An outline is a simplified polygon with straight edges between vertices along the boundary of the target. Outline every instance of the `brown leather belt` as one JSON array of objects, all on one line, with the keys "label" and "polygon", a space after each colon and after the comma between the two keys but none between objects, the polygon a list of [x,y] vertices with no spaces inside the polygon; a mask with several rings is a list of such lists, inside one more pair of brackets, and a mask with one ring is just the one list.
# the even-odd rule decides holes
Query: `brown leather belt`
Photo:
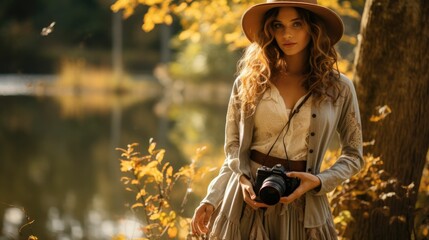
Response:
[{"label": "brown leather belt", "polygon": [[267,155],[262,153],[255,150],[251,150],[250,158],[251,160],[260,164],[271,168],[277,164],[282,164],[288,172],[289,171],[294,171],[305,172],[306,170],[306,160],[288,160]]}]

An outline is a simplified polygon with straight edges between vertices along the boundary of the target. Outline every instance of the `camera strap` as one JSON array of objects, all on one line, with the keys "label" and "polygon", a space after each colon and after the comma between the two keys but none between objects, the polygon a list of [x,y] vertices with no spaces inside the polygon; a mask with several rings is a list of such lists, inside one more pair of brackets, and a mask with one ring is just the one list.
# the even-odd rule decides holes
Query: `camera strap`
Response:
[{"label": "camera strap", "polygon": [[[289,129],[290,125],[290,123],[294,115],[298,113],[300,109],[308,99],[311,95],[312,93],[310,90],[310,92],[306,94],[304,98],[299,105],[295,108],[293,108],[288,120],[283,128],[282,128],[274,142],[267,153],[266,154],[263,160],[263,163],[265,163],[266,159],[269,155],[273,148],[276,142],[277,142],[285,128],[286,128],[286,130],[285,135],[286,135]],[[287,167],[289,168],[289,157],[288,159],[286,148],[284,144],[285,150]],[[264,165],[266,164],[261,164]]]}]

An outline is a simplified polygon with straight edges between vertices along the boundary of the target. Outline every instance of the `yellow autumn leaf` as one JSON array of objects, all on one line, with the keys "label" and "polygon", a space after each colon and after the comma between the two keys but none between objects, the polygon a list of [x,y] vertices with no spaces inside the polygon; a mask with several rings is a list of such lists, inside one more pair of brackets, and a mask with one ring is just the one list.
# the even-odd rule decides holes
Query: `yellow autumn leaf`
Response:
[{"label": "yellow autumn leaf", "polygon": [[162,168],[162,171],[163,173],[166,172],[167,169],[170,165],[170,163],[168,162],[164,164]]},{"label": "yellow autumn leaf", "polygon": [[379,198],[382,200],[386,200],[386,199],[394,196],[397,194],[394,192],[391,192],[387,193],[383,193],[379,195]]},{"label": "yellow autumn leaf", "polygon": [[175,6],[173,9],[173,10],[175,13],[179,13],[183,11],[187,8],[188,4],[185,2],[184,2],[180,3],[181,4]]},{"label": "yellow autumn leaf", "polygon": [[28,237],[28,240],[37,240],[39,239],[35,236],[31,235]]},{"label": "yellow autumn leaf", "polygon": [[165,154],[165,150],[163,149],[161,149],[156,155],[156,159],[158,162],[162,162],[163,159]]},{"label": "yellow autumn leaf", "polygon": [[124,183],[124,184],[128,184],[131,179],[128,177],[121,177],[120,181]]},{"label": "yellow autumn leaf", "polygon": [[128,151],[122,148],[115,148],[115,150],[125,152],[126,152]]},{"label": "yellow autumn leaf", "polygon": [[143,207],[145,206],[141,203],[136,203],[132,205],[131,208],[132,209],[139,207]]},{"label": "yellow autumn leaf", "polygon": [[143,189],[139,190],[141,191],[136,195],[136,200],[140,199],[141,197],[146,195],[146,191]]},{"label": "yellow autumn leaf", "polygon": [[145,3],[150,6],[151,5],[159,4],[165,2],[163,1],[167,2],[171,2],[172,1],[164,0],[145,0]]},{"label": "yellow autumn leaf", "polygon": [[138,3],[134,1],[124,0],[118,0],[113,4],[111,5],[111,9],[113,12],[117,12],[121,10],[121,9],[124,10],[124,17],[126,18],[133,14],[134,13],[134,9],[137,7]]},{"label": "yellow autumn leaf", "polygon": [[180,168],[179,171],[174,174],[175,177],[182,177],[182,176],[186,177],[191,178],[192,174],[193,176],[193,172],[192,169],[188,166],[187,166]]},{"label": "yellow autumn leaf", "polygon": [[151,230],[159,227],[159,224],[155,223],[153,223],[148,225],[147,225],[142,228],[145,234],[148,234]]},{"label": "yellow autumn leaf", "polygon": [[178,232],[177,227],[173,226],[175,227],[170,227],[168,230],[168,235],[170,238],[174,238],[176,237]]},{"label": "yellow autumn leaf", "polygon": [[131,161],[121,160],[121,165],[120,163],[121,167],[120,170],[123,172],[127,172],[131,170],[132,168],[133,170],[133,165]]},{"label": "yellow autumn leaf", "polygon": [[398,215],[400,216],[393,216],[389,219],[389,223],[392,224],[396,221],[403,222],[403,223],[407,221],[406,216],[402,215]]},{"label": "yellow autumn leaf", "polygon": [[158,166],[158,162],[156,161],[153,161],[149,162],[146,166],[146,168],[150,169],[155,168]]},{"label": "yellow autumn leaf", "polygon": [[370,117],[370,121],[375,122],[377,122],[383,119],[392,112],[391,108],[389,106],[385,105],[383,106],[377,106],[376,109],[377,111],[377,115],[373,115]]},{"label": "yellow autumn leaf", "polygon": [[148,153],[151,154],[152,154],[154,149],[155,149],[156,145],[156,143],[155,142],[151,142],[148,148]]},{"label": "yellow autumn leaf", "polygon": [[134,178],[131,182],[132,185],[139,185],[140,184],[139,180],[135,179]]},{"label": "yellow autumn leaf", "polygon": [[170,166],[167,168],[166,175],[168,178],[171,178],[173,174],[173,168],[174,167]]},{"label": "yellow autumn leaf", "polygon": [[175,219],[176,217],[177,216],[175,211],[170,211],[169,216],[170,219]]},{"label": "yellow autumn leaf", "polygon": [[422,236],[428,236],[429,234],[429,227],[425,227],[423,230],[422,234],[424,235]]},{"label": "yellow autumn leaf", "polygon": [[150,216],[150,220],[155,220],[159,219],[160,215],[159,213],[154,213],[156,214],[153,214]]},{"label": "yellow autumn leaf", "polygon": [[168,25],[171,25],[173,21],[173,17],[169,14],[168,14],[164,16],[164,23]]},{"label": "yellow autumn leaf", "polygon": [[406,186],[401,186],[405,189],[410,190],[414,188],[415,186],[414,182],[412,182],[412,183]]}]

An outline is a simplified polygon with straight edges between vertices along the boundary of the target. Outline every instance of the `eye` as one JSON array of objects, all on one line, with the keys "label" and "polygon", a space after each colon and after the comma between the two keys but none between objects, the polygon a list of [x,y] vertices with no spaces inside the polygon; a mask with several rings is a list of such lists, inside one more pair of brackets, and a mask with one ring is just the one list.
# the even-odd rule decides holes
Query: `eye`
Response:
[{"label": "eye", "polygon": [[274,22],[272,25],[273,29],[278,30],[276,29],[280,29],[284,26],[282,24],[278,22]]},{"label": "eye", "polygon": [[293,22],[292,26],[295,28],[299,28],[303,26],[303,23],[300,21],[295,21],[297,22]]}]

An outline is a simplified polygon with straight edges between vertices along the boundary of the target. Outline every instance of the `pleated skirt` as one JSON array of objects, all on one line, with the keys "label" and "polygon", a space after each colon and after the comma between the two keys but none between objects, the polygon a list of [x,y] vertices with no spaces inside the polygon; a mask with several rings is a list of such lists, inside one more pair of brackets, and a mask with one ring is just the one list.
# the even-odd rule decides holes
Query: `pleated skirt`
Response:
[{"label": "pleated skirt", "polygon": [[[239,226],[225,226],[219,228],[219,225],[228,224],[233,224],[220,216],[218,216],[217,226],[213,226],[209,239],[216,240],[220,239],[227,240],[236,240],[240,239],[245,240],[337,240],[337,236],[332,219],[328,219],[324,225],[313,228],[305,228],[303,223],[304,211],[304,196],[287,205],[285,204],[280,204],[264,209],[252,209],[249,205],[245,204],[240,221]],[[236,231],[232,231],[227,238],[217,236],[226,236],[223,232],[224,227],[228,229],[236,229]]]},{"label": "pleated skirt", "polygon": [[240,224],[241,239],[264,240],[314,240],[337,240],[337,235],[332,221],[327,221],[326,224],[316,228],[304,228],[304,196],[287,205],[283,204],[279,204],[265,209],[260,209],[254,210],[248,204],[244,207]]}]

